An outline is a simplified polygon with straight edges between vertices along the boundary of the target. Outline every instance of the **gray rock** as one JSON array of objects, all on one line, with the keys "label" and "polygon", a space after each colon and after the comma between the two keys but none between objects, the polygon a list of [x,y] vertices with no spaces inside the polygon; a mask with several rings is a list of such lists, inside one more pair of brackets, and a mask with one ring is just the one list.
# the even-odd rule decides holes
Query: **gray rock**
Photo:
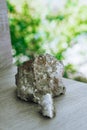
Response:
[{"label": "gray rock", "polygon": [[54,115],[55,111],[52,97],[58,96],[65,93],[65,88],[62,82],[62,77],[64,69],[64,67],[62,63],[55,58],[49,54],[43,54],[45,55],[41,55],[37,56],[32,60],[24,62],[21,66],[18,66],[18,70],[16,76],[15,75],[16,79],[17,91],[17,96],[26,101],[32,101],[39,104],[41,107],[41,113],[45,116],[52,118]]}]

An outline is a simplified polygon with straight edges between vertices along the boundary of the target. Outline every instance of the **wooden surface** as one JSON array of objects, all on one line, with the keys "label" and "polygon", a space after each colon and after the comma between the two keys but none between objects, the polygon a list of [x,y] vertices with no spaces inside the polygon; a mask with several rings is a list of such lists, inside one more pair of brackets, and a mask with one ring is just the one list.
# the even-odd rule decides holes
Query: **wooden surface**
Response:
[{"label": "wooden surface", "polygon": [[16,89],[14,77],[16,70],[15,68],[10,68],[4,71],[5,72],[0,73],[0,130],[55,130],[87,130],[87,84],[82,83],[70,80],[64,79],[63,80],[67,90],[65,96],[61,96],[57,98],[54,99],[56,108],[56,117],[52,119],[48,119],[41,116],[38,112],[38,105],[36,104],[23,101],[22,101],[16,97]]},{"label": "wooden surface", "polygon": [[11,51],[11,47],[10,42],[11,44],[9,32],[8,19],[7,14],[6,1],[4,0],[0,0],[0,71],[3,71],[6,67],[11,65],[12,61]]}]

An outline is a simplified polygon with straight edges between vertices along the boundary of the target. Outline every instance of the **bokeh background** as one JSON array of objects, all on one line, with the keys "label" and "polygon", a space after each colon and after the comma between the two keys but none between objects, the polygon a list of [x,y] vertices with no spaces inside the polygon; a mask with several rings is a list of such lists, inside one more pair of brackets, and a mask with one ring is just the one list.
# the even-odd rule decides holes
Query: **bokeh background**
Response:
[{"label": "bokeh background", "polygon": [[87,82],[87,0],[60,0],[62,1],[56,0],[18,0],[7,0],[8,11],[9,17],[9,21],[11,37],[12,47],[13,60],[14,64],[18,65],[22,63],[27,60],[31,59],[34,55],[46,53],[49,53],[53,55],[59,60],[63,60],[63,61],[65,68],[64,77],[73,79],[85,82]]}]

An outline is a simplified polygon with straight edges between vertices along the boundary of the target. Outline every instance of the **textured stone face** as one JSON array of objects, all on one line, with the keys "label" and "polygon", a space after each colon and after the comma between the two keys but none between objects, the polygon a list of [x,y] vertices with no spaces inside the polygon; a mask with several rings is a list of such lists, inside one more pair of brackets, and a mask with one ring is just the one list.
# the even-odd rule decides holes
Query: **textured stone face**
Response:
[{"label": "textured stone face", "polygon": [[54,108],[53,101],[52,97],[59,96],[57,95],[64,94],[65,92],[65,88],[62,82],[62,77],[64,68],[62,63],[56,59],[52,56],[48,54],[45,54],[43,55],[36,56],[34,60],[31,60],[24,63],[20,66],[18,67],[18,71],[16,75],[16,76],[17,94],[20,98],[26,101],[32,101],[36,103],[40,104],[42,112],[43,115],[51,118],[53,117],[55,112],[54,113]]}]

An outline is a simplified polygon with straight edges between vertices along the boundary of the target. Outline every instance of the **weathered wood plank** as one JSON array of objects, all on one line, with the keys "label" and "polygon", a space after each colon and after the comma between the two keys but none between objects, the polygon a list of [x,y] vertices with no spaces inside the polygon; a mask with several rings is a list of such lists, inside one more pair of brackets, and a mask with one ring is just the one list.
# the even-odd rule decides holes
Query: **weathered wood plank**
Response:
[{"label": "weathered wood plank", "polygon": [[12,60],[11,49],[11,44],[9,30],[8,19],[7,12],[6,1],[4,0],[0,0],[0,71],[2,71],[10,65],[12,64]]},{"label": "weathered wood plank", "polygon": [[52,119],[47,119],[38,114],[38,108],[37,104],[30,103],[17,99],[15,90],[16,90],[15,82],[14,77],[16,70],[11,68],[12,69],[9,69],[3,73],[0,74],[0,130],[54,130],[52,129],[59,130],[87,130],[87,84],[74,81],[73,80],[63,79],[64,83],[65,84],[67,89],[66,94],[65,96],[61,96],[57,98],[55,98],[56,111],[57,111],[56,117],[51,120]]}]

